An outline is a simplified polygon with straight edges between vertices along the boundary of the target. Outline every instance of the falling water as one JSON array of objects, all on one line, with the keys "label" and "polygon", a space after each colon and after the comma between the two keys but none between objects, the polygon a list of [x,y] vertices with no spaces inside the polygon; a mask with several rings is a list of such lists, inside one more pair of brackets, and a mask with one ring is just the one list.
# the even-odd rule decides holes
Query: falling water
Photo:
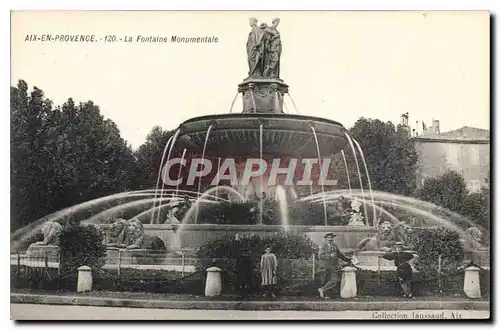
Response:
[{"label": "falling water", "polygon": [[[166,162],[167,164],[170,159],[170,157],[176,141],[179,134],[180,134],[180,130],[177,130],[174,135],[171,143],[170,146],[166,160]],[[161,205],[161,199],[163,196],[164,182],[162,178],[161,182],[161,186],[160,197],[159,205]],[[159,219],[160,215],[158,212],[157,222],[159,223]],[[159,165],[161,166],[159,167],[163,167],[163,163]]]},{"label": "falling water", "polygon": [[[206,148],[211,130],[213,126],[214,125],[210,125],[207,130],[207,131],[203,148],[202,155],[201,159],[204,160],[204,159]],[[202,174],[201,170],[198,177],[198,189],[197,191],[199,196],[201,190]],[[198,208],[196,212],[195,223],[197,222],[198,212],[199,211]]]},{"label": "falling water", "polygon": [[[276,111],[281,108],[280,107],[279,105],[280,103],[279,95],[277,91],[275,91],[275,105]],[[282,109],[281,110],[282,112]]]},{"label": "falling water", "polygon": [[284,188],[280,185],[276,187],[276,199],[278,202],[281,218],[281,224],[286,232],[287,231],[288,231],[290,226],[289,221],[289,217],[288,212],[289,210],[286,196],[286,192]]},{"label": "falling water", "polygon": [[349,169],[348,169],[346,157],[344,151],[345,150],[341,150],[342,158],[343,156],[343,161],[345,166],[347,179],[348,183],[349,193],[350,191],[349,195],[353,194],[350,192],[352,191],[350,179]]},{"label": "falling water", "polygon": [[[389,219],[394,223],[399,223],[400,221],[392,214],[383,208],[371,202],[369,202],[365,200],[357,198],[355,198],[355,199],[361,203],[367,204],[371,207],[388,216]],[[323,201],[324,199],[327,203],[331,201],[336,201],[340,198],[344,196],[346,192],[344,191],[330,191],[325,193],[325,197],[320,199]],[[351,198],[354,198],[352,195],[352,190],[348,192],[351,194]]]},{"label": "falling water", "polygon": [[[130,192],[124,192],[95,199],[76,205],[71,206],[45,216],[24,227],[17,230],[10,235],[11,247],[11,251],[16,251],[20,245],[40,230],[40,229],[47,221],[57,221],[65,217],[86,209],[94,207],[98,205],[126,197],[132,195]],[[144,195],[154,196],[154,192],[147,190],[150,192]],[[138,194],[133,196],[137,196]]]},{"label": "falling water", "polygon": [[[363,188],[361,172],[359,166],[358,158],[357,157],[355,148],[351,138],[348,133],[344,133],[347,138],[349,144],[353,153],[357,170],[362,197],[364,200],[364,192]],[[363,204],[364,214],[366,220],[367,218],[367,222],[368,224],[368,219],[367,215],[368,215],[367,211],[366,204]],[[372,220],[375,221],[375,219]]]},{"label": "falling water", "polygon": [[[157,180],[156,184],[155,195],[155,199],[157,196],[158,191],[159,187],[159,184],[162,174],[164,158],[165,158],[166,152],[173,138],[173,134],[172,136],[170,136],[165,145],[162,156],[159,168]],[[150,222],[151,223],[153,223],[154,219],[154,215],[153,213]],[[156,203],[156,200],[153,200],[153,204],[152,207],[154,207]]]},{"label": "falling water", "polygon": [[[260,223],[262,226],[263,222],[263,173],[260,177],[260,194],[259,213],[259,217]],[[260,124],[259,129],[259,152],[260,158],[262,161],[263,157],[263,124]]]},{"label": "falling water", "polygon": [[299,115],[298,107],[297,109],[296,105],[291,96],[288,92],[287,94],[291,101],[295,109],[297,115],[298,113]]},{"label": "falling water", "polygon": [[254,109],[254,112],[257,112],[257,109],[255,100],[253,90],[250,90],[251,97]]},{"label": "falling water", "polygon": [[[316,132],[314,127],[312,126],[311,125],[311,129],[313,133],[316,145],[317,152],[319,165],[320,167],[320,172],[323,173],[321,156],[320,153],[319,145]],[[323,203],[324,215],[325,226],[327,226],[327,208],[325,200]],[[321,187],[322,193],[323,195],[325,193],[324,189],[324,185],[322,181],[321,183]]]},{"label": "falling water", "polygon": [[[218,163],[217,167],[216,180],[217,184],[219,184],[219,176],[220,178],[219,174],[221,159],[222,158],[218,157]],[[216,190],[216,198],[218,195],[218,190]]]},{"label": "falling water", "polygon": [[289,190],[290,189],[291,198],[293,201],[297,200],[298,197],[297,193],[293,187],[294,186],[290,186]]},{"label": "falling water", "polygon": [[284,100],[283,98],[283,105],[287,114],[290,114],[290,112],[287,106],[285,101]]},{"label": "falling water", "polygon": [[[372,204],[374,200],[372,190],[370,178],[365,158],[361,147],[358,142],[354,139],[352,139],[356,146],[361,156],[365,170],[365,171],[367,177],[367,181],[370,195],[370,197]],[[377,217],[375,209],[373,209],[373,226],[377,226]]]},{"label": "falling water", "polygon": [[196,217],[199,208],[199,204],[206,201],[205,197],[208,196],[219,189],[225,191],[229,194],[232,194],[238,198],[241,202],[245,202],[246,200],[243,195],[233,188],[228,186],[216,186],[208,189],[194,202],[184,216],[178,229],[176,233],[178,243],[181,242],[181,235],[183,232],[186,224],[188,224],[193,215],[194,212]]},{"label": "falling water", "polygon": [[[180,181],[182,180],[180,180],[182,172],[182,168],[180,167],[179,166],[179,171],[177,179],[177,182],[175,194],[176,199],[178,196]],[[188,150],[184,149],[181,158],[181,163],[180,163],[181,165],[184,159],[186,154],[186,151]]]},{"label": "falling water", "polygon": [[[141,206],[147,206],[147,204],[151,202],[151,199],[146,199],[144,200],[140,200],[127,203],[112,207],[104,211],[100,212],[85,220],[81,223],[89,224],[93,224],[101,222],[106,222],[106,220],[117,220],[114,218],[123,216],[121,212],[127,211],[132,208],[137,208]],[[175,198],[171,197],[165,197],[160,199],[161,201],[166,200],[170,201]],[[159,204],[158,208],[162,206]],[[151,207],[147,208],[151,210]]]},{"label": "falling water", "polygon": [[229,113],[232,113],[232,110],[234,106],[236,100],[239,94],[239,93],[238,91],[232,101],[230,108]]},{"label": "falling water", "polygon": [[[454,223],[460,222],[462,227],[478,226],[469,219],[461,215],[441,207],[432,203],[413,198],[375,190],[373,193],[375,204],[381,204],[390,206],[426,217],[434,222],[434,224],[450,227],[455,229],[459,228]],[[304,201],[327,200],[335,200],[342,196],[346,195],[349,191],[347,190],[337,190],[335,191],[330,191],[322,195],[318,194],[301,198],[300,201]],[[353,189],[352,196],[360,198],[360,202],[371,203],[364,199],[363,192],[359,189]],[[448,219],[445,219],[437,213],[441,213]],[[372,206],[378,209],[376,205]]]}]

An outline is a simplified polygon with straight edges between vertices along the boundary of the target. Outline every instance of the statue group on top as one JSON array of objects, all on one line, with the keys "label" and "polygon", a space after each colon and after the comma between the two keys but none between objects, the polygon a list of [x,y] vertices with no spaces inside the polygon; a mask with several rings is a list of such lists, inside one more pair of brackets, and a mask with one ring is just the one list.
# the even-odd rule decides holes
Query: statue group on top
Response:
[{"label": "statue group on top", "polygon": [[258,27],[258,21],[254,18],[250,18],[251,31],[249,34],[247,44],[247,52],[250,78],[264,78],[279,79],[280,64],[280,58],[282,50],[280,35],[277,29],[280,21],[278,18],[273,19],[271,27],[266,23],[262,23]]}]

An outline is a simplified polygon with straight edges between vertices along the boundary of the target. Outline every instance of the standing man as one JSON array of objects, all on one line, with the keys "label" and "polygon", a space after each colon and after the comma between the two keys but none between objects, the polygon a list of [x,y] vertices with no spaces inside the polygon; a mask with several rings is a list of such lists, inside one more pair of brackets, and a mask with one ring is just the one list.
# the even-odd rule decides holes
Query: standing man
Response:
[{"label": "standing man", "polygon": [[321,246],[319,254],[319,259],[324,260],[325,268],[325,276],[324,285],[320,288],[318,290],[320,297],[324,299],[329,299],[325,294],[325,292],[332,289],[337,288],[340,281],[339,258],[347,262],[351,262],[351,259],[345,256],[334,242],[334,238],[336,235],[332,233],[328,233],[324,235],[325,243]]},{"label": "standing man", "polygon": [[400,284],[405,298],[412,298],[411,283],[413,276],[413,271],[409,261],[414,258],[413,254],[406,252],[402,250],[404,243],[402,242],[396,242],[394,246],[394,251],[387,253],[379,257],[389,260],[394,260],[394,263],[397,268],[397,272],[398,280]]}]

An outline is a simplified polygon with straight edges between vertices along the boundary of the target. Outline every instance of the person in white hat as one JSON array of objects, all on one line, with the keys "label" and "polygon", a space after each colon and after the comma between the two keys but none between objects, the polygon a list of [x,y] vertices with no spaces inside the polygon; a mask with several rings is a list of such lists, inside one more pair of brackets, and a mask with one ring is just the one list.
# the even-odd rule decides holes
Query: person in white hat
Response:
[{"label": "person in white hat", "polygon": [[411,253],[403,251],[404,243],[400,242],[396,242],[394,246],[394,251],[385,254],[379,257],[389,260],[394,260],[394,263],[397,268],[397,276],[403,292],[403,296],[406,298],[412,298],[411,283],[413,275],[413,271],[411,266],[408,262],[415,257]]},{"label": "person in white hat", "polygon": [[330,299],[324,294],[328,291],[337,287],[340,281],[340,274],[339,259],[351,263],[351,259],[345,256],[334,242],[334,238],[336,235],[332,233],[328,233],[324,235],[325,243],[321,246],[319,256],[319,260],[324,260],[325,266],[325,274],[324,285],[320,288],[318,290],[320,297],[324,299]]}]

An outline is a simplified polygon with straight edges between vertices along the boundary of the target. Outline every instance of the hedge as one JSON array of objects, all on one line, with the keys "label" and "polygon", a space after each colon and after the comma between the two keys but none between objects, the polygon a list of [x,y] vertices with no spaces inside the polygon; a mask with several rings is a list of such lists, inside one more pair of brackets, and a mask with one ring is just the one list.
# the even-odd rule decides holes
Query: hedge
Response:
[{"label": "hedge", "polygon": [[[116,271],[93,271],[93,291],[118,291],[160,293],[181,293],[197,295],[203,295],[206,276],[205,272],[187,273],[182,278],[179,272],[160,270],[144,270],[122,269],[119,282]],[[323,271],[321,264],[317,265],[315,281],[312,280],[312,273],[311,264],[302,260],[279,260],[280,273],[285,274],[289,281],[277,283],[281,295],[312,297],[317,296],[317,288],[322,285]],[[57,269],[49,269],[50,276],[41,268],[35,269],[30,274],[22,272],[21,276],[17,276],[17,266],[11,266],[11,287],[54,291],[59,290],[76,292],[76,274],[64,274],[60,277],[57,276]],[[438,295],[451,296],[464,296],[463,290],[464,270],[446,276],[442,276],[440,293],[438,279],[422,273],[415,273],[412,283],[414,296],[434,296]],[[386,271],[378,273],[374,271],[361,270],[356,272],[358,296],[400,296],[401,292],[397,280],[395,271]],[[481,290],[483,297],[490,297],[490,272],[486,270],[480,270],[480,276]],[[236,294],[232,277],[223,276],[223,294]],[[255,277],[255,293],[260,293],[259,277]]]}]

